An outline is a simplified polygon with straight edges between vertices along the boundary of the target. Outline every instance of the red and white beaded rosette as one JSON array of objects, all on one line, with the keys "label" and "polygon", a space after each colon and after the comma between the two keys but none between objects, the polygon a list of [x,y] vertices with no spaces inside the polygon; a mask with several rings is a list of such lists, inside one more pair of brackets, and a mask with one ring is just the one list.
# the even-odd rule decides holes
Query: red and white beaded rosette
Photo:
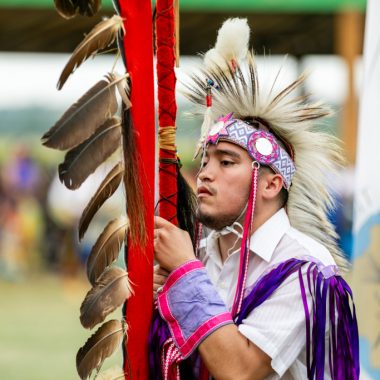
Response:
[{"label": "red and white beaded rosette", "polygon": [[271,134],[263,130],[259,130],[251,134],[251,135],[248,141],[247,148],[249,153],[253,159],[261,164],[265,165],[269,165],[276,161],[279,155],[279,146]]}]

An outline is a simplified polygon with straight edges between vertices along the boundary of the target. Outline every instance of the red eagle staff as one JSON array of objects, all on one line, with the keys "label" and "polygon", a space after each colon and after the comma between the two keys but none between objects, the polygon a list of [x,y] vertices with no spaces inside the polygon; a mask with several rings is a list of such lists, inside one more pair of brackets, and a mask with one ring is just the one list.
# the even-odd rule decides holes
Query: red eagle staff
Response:
[{"label": "red eagle staff", "polygon": [[[121,210],[121,215],[108,223],[94,245],[87,261],[87,275],[92,286],[82,303],[80,319],[83,327],[92,329],[98,324],[103,323],[79,350],[77,356],[77,369],[80,377],[85,380],[95,371],[99,371],[105,359],[113,353],[124,339],[124,371],[126,378],[148,379],[148,336],[152,313],[153,265],[153,234],[155,151],[153,51],[152,10],[150,0],[114,0],[118,15],[103,20],[94,26],[74,51],[62,72],[58,84],[59,90],[77,68],[90,57],[107,48],[118,38],[120,52],[128,74],[120,75],[115,72],[114,68],[72,105],[43,137],[43,144],[54,149],[68,150],[63,163],[59,165],[60,180],[70,189],[76,189],[102,164],[112,155],[118,162],[106,176],[82,214],[79,223],[79,240],[83,238],[94,216],[106,200],[116,191],[123,179],[126,197],[126,210]],[[160,140],[160,215],[191,232],[193,224],[191,204],[191,192],[179,174],[175,143],[175,127],[174,20],[173,4],[161,1],[157,6],[157,46]],[[69,19],[77,14],[92,15],[100,8],[100,0],[89,0],[85,2],[74,3],[69,0],[56,0],[55,5],[61,15]],[[113,265],[125,240],[129,240],[125,255],[128,272]],[[110,313],[124,303],[123,320],[106,320]],[[119,108],[116,90],[123,100]],[[177,201],[177,185],[181,190]],[[131,297],[130,284],[135,292]],[[118,114],[121,107],[121,119]]]},{"label": "red eagle staff", "polygon": [[142,188],[145,211],[146,231],[146,249],[133,245],[128,247],[128,253],[127,266],[130,280],[136,293],[127,302],[125,315],[128,326],[128,338],[125,345],[126,352],[124,366],[127,379],[143,380],[148,378],[148,356],[147,349],[148,333],[152,312],[153,264],[153,232],[154,198],[155,142],[153,58],[152,27],[152,13],[150,0],[119,0],[120,14],[124,21],[125,32],[123,42],[124,59],[131,78],[131,115],[135,133],[136,148],[139,156],[137,162],[139,166],[138,171]]}]

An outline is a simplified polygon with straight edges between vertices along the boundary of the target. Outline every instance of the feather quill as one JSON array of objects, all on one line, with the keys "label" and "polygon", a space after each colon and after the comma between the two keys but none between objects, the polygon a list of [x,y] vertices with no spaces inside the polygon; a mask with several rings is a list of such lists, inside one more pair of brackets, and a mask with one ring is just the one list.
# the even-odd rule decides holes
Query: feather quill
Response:
[{"label": "feather quill", "polygon": [[121,146],[121,122],[119,118],[113,117],[105,122],[102,127],[97,130],[95,134],[78,146],[67,152],[64,162],[59,165],[58,169],[60,181],[68,188],[72,190],[79,188],[86,178],[96,170],[98,166],[102,163]]},{"label": "feather quill", "polygon": [[123,20],[120,16],[115,15],[111,18],[103,20],[99,23],[89,32],[81,43],[77,46],[63,70],[57,84],[57,88],[60,90],[63,86],[70,75],[88,58],[97,54],[99,50],[105,49],[115,41],[117,35],[120,30],[124,31]]},{"label": "feather quill", "polygon": [[99,380],[116,380],[125,379],[126,374],[123,370],[123,369],[117,366],[115,366],[108,369],[103,372],[103,371],[97,375],[96,379]]},{"label": "feather quill", "polygon": [[96,281],[104,271],[106,267],[113,263],[117,258],[121,248],[126,238],[129,227],[129,222],[128,218],[124,216],[120,216],[120,217],[112,221],[107,225],[102,233],[98,238],[90,253],[87,263],[87,275],[89,280],[92,285],[95,285]]},{"label": "feather quill", "polygon": [[76,357],[77,370],[80,377],[83,380],[87,379],[95,369],[99,371],[105,359],[113,354],[115,351],[121,344],[125,334],[123,326],[121,322],[116,320],[110,320],[102,325],[87,341],[79,350]]},{"label": "feather quill", "polygon": [[130,297],[131,293],[131,289],[128,278],[128,273],[123,269],[116,267],[112,267],[105,270],[96,282],[94,287],[88,292],[80,308],[80,320],[84,328],[93,328],[96,324],[100,323],[111,313],[118,307],[125,302],[126,299]]},{"label": "feather quill", "polygon": [[108,198],[112,196],[122,181],[124,170],[123,164],[120,161],[108,174],[100,185],[95,194],[90,201],[84,210],[82,214],[81,218],[79,222],[79,240],[81,240],[86,232],[89,225],[95,214]]},{"label": "feather quill", "polygon": [[115,86],[120,82],[126,81],[128,74],[120,77],[114,74],[107,74],[106,80],[102,80],[97,83],[89,90],[75,103],[69,108],[50,130],[45,133],[42,138],[43,145],[52,148],[62,150],[70,149],[78,145],[87,139],[108,119],[116,113],[118,106],[115,91]]}]

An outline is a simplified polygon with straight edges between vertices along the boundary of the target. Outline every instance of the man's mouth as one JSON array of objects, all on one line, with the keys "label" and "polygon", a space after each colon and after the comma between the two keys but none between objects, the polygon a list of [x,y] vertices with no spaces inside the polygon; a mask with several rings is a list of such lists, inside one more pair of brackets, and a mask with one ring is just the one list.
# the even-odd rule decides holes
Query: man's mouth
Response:
[{"label": "man's mouth", "polygon": [[205,186],[200,186],[197,191],[198,198],[202,198],[204,197],[211,196],[213,195],[212,191]]}]

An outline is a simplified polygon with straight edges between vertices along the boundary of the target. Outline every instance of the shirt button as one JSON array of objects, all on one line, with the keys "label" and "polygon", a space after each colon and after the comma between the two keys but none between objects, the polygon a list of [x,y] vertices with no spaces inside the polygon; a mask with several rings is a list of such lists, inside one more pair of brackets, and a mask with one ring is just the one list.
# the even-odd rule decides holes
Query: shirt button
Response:
[{"label": "shirt button", "polygon": [[227,285],[226,281],[222,281],[220,284],[220,288],[225,290],[226,288],[227,290]]}]

